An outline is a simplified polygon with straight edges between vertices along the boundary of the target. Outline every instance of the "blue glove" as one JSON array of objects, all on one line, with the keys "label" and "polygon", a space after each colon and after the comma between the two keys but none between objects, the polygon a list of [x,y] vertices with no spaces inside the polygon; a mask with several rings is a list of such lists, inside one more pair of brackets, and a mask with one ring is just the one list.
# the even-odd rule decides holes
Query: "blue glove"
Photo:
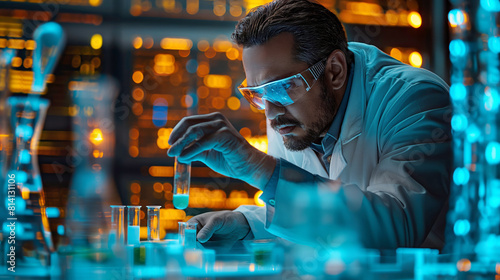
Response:
[{"label": "blue glove", "polygon": [[276,159],[258,150],[249,144],[246,140],[231,124],[221,113],[210,113],[212,114],[189,116],[184,118],[176,125],[172,131],[168,141],[171,146],[167,153],[172,157],[177,156],[179,161],[183,163],[189,163],[193,161],[201,161],[215,171],[223,175],[242,180],[255,187],[263,189],[269,180],[274,170],[276,163]]}]

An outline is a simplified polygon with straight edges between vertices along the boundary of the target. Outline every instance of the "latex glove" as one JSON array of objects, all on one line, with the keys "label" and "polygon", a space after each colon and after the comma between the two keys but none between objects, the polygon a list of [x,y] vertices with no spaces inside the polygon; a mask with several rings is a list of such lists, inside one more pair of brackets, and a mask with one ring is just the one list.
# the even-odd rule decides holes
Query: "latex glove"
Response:
[{"label": "latex glove", "polygon": [[168,152],[168,156],[177,156],[179,161],[183,163],[189,163],[193,161],[201,161],[215,171],[226,176],[242,180],[262,190],[269,180],[274,170],[276,163],[276,159],[258,150],[249,144],[244,137],[240,134],[222,114],[218,113],[210,113],[212,114],[189,116],[184,118],[176,125],[172,131],[168,141],[171,146]]},{"label": "latex glove", "polygon": [[244,215],[240,212],[226,211],[220,211],[216,212],[209,212],[198,215],[190,219],[189,222],[197,222],[200,229],[197,235],[198,242],[204,243],[209,240],[218,241],[216,240],[235,241],[243,239],[250,231],[250,227]]}]

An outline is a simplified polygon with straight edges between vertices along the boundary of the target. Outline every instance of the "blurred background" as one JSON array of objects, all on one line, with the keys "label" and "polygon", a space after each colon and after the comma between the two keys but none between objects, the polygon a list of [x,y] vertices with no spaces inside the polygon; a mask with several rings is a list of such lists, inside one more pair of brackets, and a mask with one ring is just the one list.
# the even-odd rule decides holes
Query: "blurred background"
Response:
[{"label": "blurred background", "polygon": [[[173,164],[174,160],[166,155],[170,132],[181,118],[188,115],[221,111],[252,145],[263,151],[267,150],[265,115],[250,106],[236,89],[244,78],[241,60],[241,49],[231,42],[230,36],[237,21],[254,7],[270,1],[256,0],[1,0],[0,5],[0,48],[14,48],[18,51],[12,62],[9,87],[11,95],[29,95],[33,78],[32,68],[34,44],[33,33],[37,26],[50,20],[62,24],[67,36],[66,47],[53,74],[49,77],[47,90],[42,95],[51,101],[38,148],[39,161],[47,206],[54,210],[49,222],[55,241],[64,231],[64,220],[70,182],[79,161],[73,145],[77,135],[72,132],[72,118],[77,112],[68,92],[77,85],[70,80],[79,75],[108,74],[118,80],[120,89],[114,108],[116,141],[113,168],[113,179],[123,205],[142,205],[141,223],[145,223],[145,205],[161,205],[161,225],[164,231],[177,231],[177,222],[207,211],[218,210],[232,210],[243,204],[265,205],[257,198],[261,194],[244,182],[223,177],[199,163],[193,163],[189,207],[184,210],[174,209],[172,202]],[[319,2],[337,14],[345,26],[348,40],[372,44],[404,63],[431,70],[449,82],[448,29],[454,22],[448,22],[447,15],[450,8],[446,1],[392,0],[323,0]]]}]

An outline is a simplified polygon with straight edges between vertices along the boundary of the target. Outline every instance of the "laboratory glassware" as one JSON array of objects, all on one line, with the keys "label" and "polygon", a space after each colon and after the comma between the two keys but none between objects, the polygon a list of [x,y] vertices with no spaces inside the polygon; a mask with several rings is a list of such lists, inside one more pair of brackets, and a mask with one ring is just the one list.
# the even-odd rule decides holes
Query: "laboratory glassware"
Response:
[{"label": "laboratory glassware", "polygon": [[197,223],[191,222],[179,222],[179,244],[183,246],[188,249],[195,249],[196,247],[196,239]]},{"label": "laboratory glassware", "polygon": [[118,246],[124,245],[125,227],[125,206],[117,205],[111,205],[111,227],[110,231],[109,238],[110,245],[120,245]]},{"label": "laboratory glassware", "polygon": [[118,92],[116,82],[111,78],[104,76],[97,76],[93,77],[81,77],[70,81],[69,86],[74,105],[70,108],[73,119],[73,130],[77,139],[73,147],[73,155],[71,163],[75,169],[71,183],[67,206],[66,224],[68,244],[73,246],[73,250],[84,247],[85,249],[106,248],[109,225],[105,215],[109,208],[110,201],[115,197],[111,194],[114,188],[111,171],[115,140],[112,108]]},{"label": "laboratory glassware", "polygon": [[162,206],[147,206],[147,212],[148,218],[147,223],[148,237],[148,241],[159,241],[160,239],[160,234],[159,211],[161,207]]},{"label": "laboratory glassware", "polygon": [[130,245],[136,245],[140,244],[140,210],[141,206],[127,206],[128,210],[128,220],[127,225],[128,223],[127,232],[127,244]]},{"label": "laboratory glassware", "polygon": [[185,164],[178,161],[177,157],[175,157],[174,170],[174,182],[173,201],[174,207],[178,209],[184,209],[188,207],[189,201],[190,178],[191,176],[191,164]]},{"label": "laboratory glassware", "polygon": [[[15,244],[7,244],[7,239],[2,239],[2,258],[5,258],[10,250],[11,246],[15,247],[16,270],[20,270],[26,266],[31,271],[49,268],[51,254],[54,250],[48,219],[46,212],[45,199],[37,159],[37,148],[49,101],[43,98],[17,97],[8,97],[7,104],[10,110],[10,122],[13,138],[11,162],[6,173],[6,179],[3,183],[3,191],[7,196],[5,200],[1,202],[2,207],[7,207],[7,217],[2,226],[4,236],[11,235],[14,230]],[[44,274],[42,270],[37,274]],[[16,225],[11,228],[12,222]],[[6,266],[4,261],[1,266]]]}]

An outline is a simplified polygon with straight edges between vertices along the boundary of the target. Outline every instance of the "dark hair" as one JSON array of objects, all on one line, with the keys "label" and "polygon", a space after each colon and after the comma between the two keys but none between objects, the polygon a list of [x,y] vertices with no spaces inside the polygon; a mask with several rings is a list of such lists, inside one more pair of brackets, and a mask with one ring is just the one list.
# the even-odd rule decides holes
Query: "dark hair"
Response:
[{"label": "dark hair", "polygon": [[332,52],[337,49],[341,50],[346,57],[347,65],[350,66],[351,60],[351,55],[347,48],[347,38],[343,27],[336,15],[320,4],[309,0],[277,0],[268,4],[254,8],[251,12],[238,22],[232,35],[234,42],[244,48],[264,44],[273,37],[285,32],[289,32],[293,35],[295,44],[295,57],[298,61],[302,61],[312,65],[326,57]]}]

